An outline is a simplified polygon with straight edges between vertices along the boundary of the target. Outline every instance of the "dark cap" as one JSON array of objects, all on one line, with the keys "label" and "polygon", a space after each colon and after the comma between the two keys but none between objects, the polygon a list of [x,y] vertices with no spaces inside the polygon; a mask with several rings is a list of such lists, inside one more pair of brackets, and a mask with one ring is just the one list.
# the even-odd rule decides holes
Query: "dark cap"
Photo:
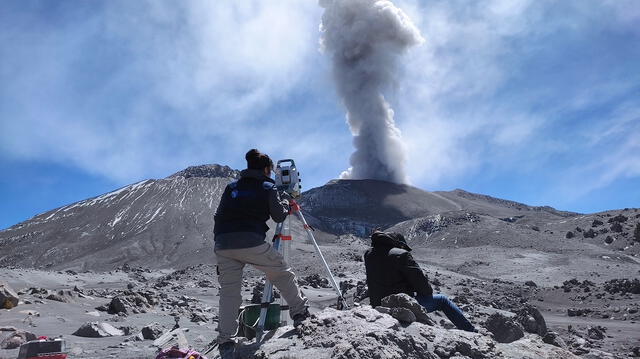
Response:
[{"label": "dark cap", "polygon": [[273,167],[273,163],[269,156],[263,153],[256,149],[251,149],[246,153],[245,158],[247,162],[247,169],[254,169],[261,170],[267,167]]}]

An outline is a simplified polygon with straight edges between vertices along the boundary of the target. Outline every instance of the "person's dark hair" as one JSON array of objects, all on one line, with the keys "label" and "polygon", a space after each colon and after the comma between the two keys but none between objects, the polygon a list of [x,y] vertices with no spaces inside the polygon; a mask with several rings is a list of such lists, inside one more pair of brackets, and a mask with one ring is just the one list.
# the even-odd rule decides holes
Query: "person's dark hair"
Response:
[{"label": "person's dark hair", "polygon": [[273,168],[273,163],[269,156],[263,153],[256,149],[251,149],[246,153],[245,158],[247,162],[247,168],[252,169],[262,170],[267,167]]}]

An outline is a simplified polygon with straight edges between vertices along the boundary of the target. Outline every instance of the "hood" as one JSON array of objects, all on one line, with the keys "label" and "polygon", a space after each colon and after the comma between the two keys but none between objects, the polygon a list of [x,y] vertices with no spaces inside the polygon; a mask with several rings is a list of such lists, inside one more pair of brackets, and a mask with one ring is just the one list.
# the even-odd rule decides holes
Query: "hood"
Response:
[{"label": "hood", "polygon": [[371,236],[372,246],[374,247],[381,246],[399,248],[411,251],[411,249],[408,245],[403,235],[399,233],[391,232],[374,231]]}]

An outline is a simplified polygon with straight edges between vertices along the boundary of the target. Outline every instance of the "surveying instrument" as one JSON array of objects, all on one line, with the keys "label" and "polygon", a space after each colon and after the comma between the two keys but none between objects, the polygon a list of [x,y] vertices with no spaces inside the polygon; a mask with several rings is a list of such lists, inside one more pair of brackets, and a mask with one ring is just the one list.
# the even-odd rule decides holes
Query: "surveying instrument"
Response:
[{"label": "surveying instrument", "polygon": [[[275,171],[275,179],[276,187],[279,191],[284,192],[289,196],[290,214],[283,222],[277,224],[273,241],[273,247],[283,255],[286,261],[289,258],[291,242],[293,238],[291,234],[291,215],[294,214],[301,222],[308,238],[314,246],[316,252],[321,260],[328,275],[331,284],[338,297],[337,306],[339,310],[348,306],[336,281],[323,255],[313,234],[313,228],[307,223],[299,205],[295,200],[300,197],[301,191],[299,173],[293,159],[278,160]],[[265,328],[268,310],[273,298],[273,284],[266,280],[261,300],[260,313],[256,328],[256,342],[260,342]],[[288,320],[288,306],[284,304],[284,299],[281,297],[280,323],[286,325]]]}]

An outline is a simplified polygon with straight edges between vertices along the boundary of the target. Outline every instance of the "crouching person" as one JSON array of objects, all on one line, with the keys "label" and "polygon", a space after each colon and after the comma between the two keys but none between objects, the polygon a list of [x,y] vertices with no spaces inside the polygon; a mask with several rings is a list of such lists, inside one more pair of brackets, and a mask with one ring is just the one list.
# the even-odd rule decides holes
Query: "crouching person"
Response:
[{"label": "crouching person", "polygon": [[240,179],[227,185],[215,215],[214,237],[218,276],[220,286],[218,335],[217,340],[222,359],[233,358],[235,344],[233,340],[238,328],[237,316],[242,300],[241,291],[243,268],[248,264],[264,272],[268,280],[276,286],[290,307],[290,314],[296,326],[309,316],[307,300],[302,295],[297,284],[295,275],[281,254],[265,241],[266,232],[270,228],[265,224],[270,217],[277,223],[284,221],[289,211],[288,202],[281,199],[270,176],[273,169],[273,161],[266,155],[252,148],[245,156],[248,168],[241,172]]},{"label": "crouching person", "polygon": [[417,262],[413,258],[410,252],[411,248],[407,245],[405,238],[400,233],[387,233],[375,230],[371,237],[372,247],[365,252],[364,257],[369,295],[371,307],[380,306],[382,298],[393,294],[404,293],[414,297],[429,313],[437,310],[442,311],[458,329],[473,332],[477,332],[473,325],[467,320],[460,309],[444,294],[433,294],[432,288]]}]

